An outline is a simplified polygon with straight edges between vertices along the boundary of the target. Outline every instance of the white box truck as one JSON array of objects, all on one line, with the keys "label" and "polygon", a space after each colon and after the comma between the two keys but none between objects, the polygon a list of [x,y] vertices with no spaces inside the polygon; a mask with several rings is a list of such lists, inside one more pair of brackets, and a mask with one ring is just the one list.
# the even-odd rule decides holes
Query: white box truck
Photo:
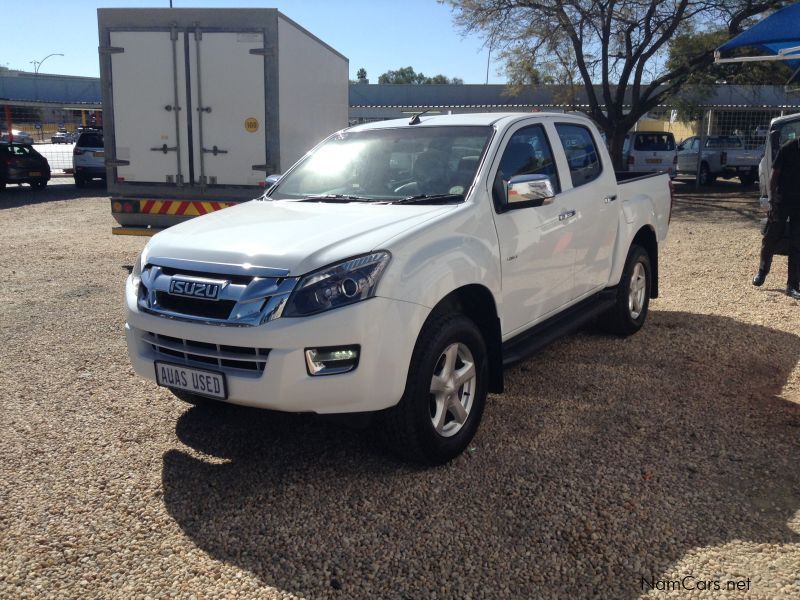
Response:
[{"label": "white box truck", "polygon": [[148,232],[258,196],[268,174],[283,172],[317,143],[331,133],[348,125],[348,59],[274,9],[98,9],[99,49],[102,87],[106,177],[111,198],[113,216],[121,226],[115,233]]}]

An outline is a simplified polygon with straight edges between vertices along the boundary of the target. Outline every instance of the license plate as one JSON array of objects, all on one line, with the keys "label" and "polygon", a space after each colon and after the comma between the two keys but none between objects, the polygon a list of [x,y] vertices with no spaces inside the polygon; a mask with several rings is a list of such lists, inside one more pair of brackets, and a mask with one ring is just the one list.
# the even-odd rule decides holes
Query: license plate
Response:
[{"label": "license plate", "polygon": [[97,157],[104,157],[104,151],[100,151],[98,152],[94,152],[94,156]]},{"label": "license plate", "polygon": [[188,391],[196,394],[224,400],[227,396],[225,374],[217,372],[186,367],[181,365],[159,361],[155,361],[156,382],[161,386]]},{"label": "license plate", "polygon": [[29,176],[33,177],[37,177],[41,176],[41,172],[39,171],[30,171],[29,174]]},{"label": "license plate", "polygon": [[645,163],[646,162],[648,164],[660,164],[662,163],[662,159],[656,159],[650,158],[652,159],[646,159]]}]

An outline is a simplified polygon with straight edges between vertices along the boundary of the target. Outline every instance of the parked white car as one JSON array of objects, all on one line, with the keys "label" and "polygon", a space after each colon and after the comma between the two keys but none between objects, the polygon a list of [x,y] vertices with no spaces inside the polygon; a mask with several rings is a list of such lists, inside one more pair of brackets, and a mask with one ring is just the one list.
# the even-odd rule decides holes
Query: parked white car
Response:
[{"label": "parked white car", "polygon": [[674,177],[677,158],[674,135],[670,132],[630,132],[626,138],[623,147],[623,163],[627,171],[639,173],[666,172]]},{"label": "parked white car", "polygon": [[503,391],[503,366],[523,359],[552,340],[594,319],[614,334],[630,335],[644,325],[650,298],[658,295],[659,249],[666,237],[671,208],[671,188],[667,173],[618,181],[595,124],[577,115],[539,113],[434,116],[361,125],[334,134],[301,159],[262,198],[185,222],[153,236],[136,262],[125,291],[128,352],[135,371],[191,402],[209,399],[285,411],[325,413],[369,413],[392,447],[406,458],[437,464],[454,458],[467,446],[478,428],[488,392]]},{"label": "parked white car", "polygon": [[0,141],[5,142],[9,142],[12,136],[14,141],[12,142],[26,145],[30,145],[34,144],[34,138],[30,133],[12,128],[11,132],[11,136],[9,136],[9,132],[5,131],[0,134]]}]

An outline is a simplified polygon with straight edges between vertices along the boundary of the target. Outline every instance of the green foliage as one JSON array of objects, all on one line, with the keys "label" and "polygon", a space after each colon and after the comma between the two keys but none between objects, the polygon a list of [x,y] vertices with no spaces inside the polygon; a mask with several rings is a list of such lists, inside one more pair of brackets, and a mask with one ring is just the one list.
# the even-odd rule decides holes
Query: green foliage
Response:
[{"label": "green foliage", "polygon": [[379,76],[378,84],[463,84],[463,79],[455,77],[449,78],[441,74],[431,77],[427,77],[422,72],[418,73],[410,66],[394,70],[390,70]]}]

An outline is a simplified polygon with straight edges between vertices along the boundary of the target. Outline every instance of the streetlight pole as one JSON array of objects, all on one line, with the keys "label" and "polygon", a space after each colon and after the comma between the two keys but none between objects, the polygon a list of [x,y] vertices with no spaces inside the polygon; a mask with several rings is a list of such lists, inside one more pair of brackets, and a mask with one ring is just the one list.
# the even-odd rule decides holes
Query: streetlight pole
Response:
[{"label": "streetlight pole", "polygon": [[[52,56],[65,56],[61,53],[51,53],[39,61],[30,61],[34,66],[34,90],[35,100],[39,101],[38,80],[38,73],[41,66],[46,60]],[[43,140],[43,133],[40,125],[39,133],[40,135],[40,141]]]},{"label": "streetlight pole", "polygon": [[46,56],[40,61],[30,61],[34,66],[34,74],[35,92],[35,96],[37,101],[39,100],[38,95],[38,73],[41,66],[46,60],[52,56],[65,56],[61,53],[53,53]]}]

